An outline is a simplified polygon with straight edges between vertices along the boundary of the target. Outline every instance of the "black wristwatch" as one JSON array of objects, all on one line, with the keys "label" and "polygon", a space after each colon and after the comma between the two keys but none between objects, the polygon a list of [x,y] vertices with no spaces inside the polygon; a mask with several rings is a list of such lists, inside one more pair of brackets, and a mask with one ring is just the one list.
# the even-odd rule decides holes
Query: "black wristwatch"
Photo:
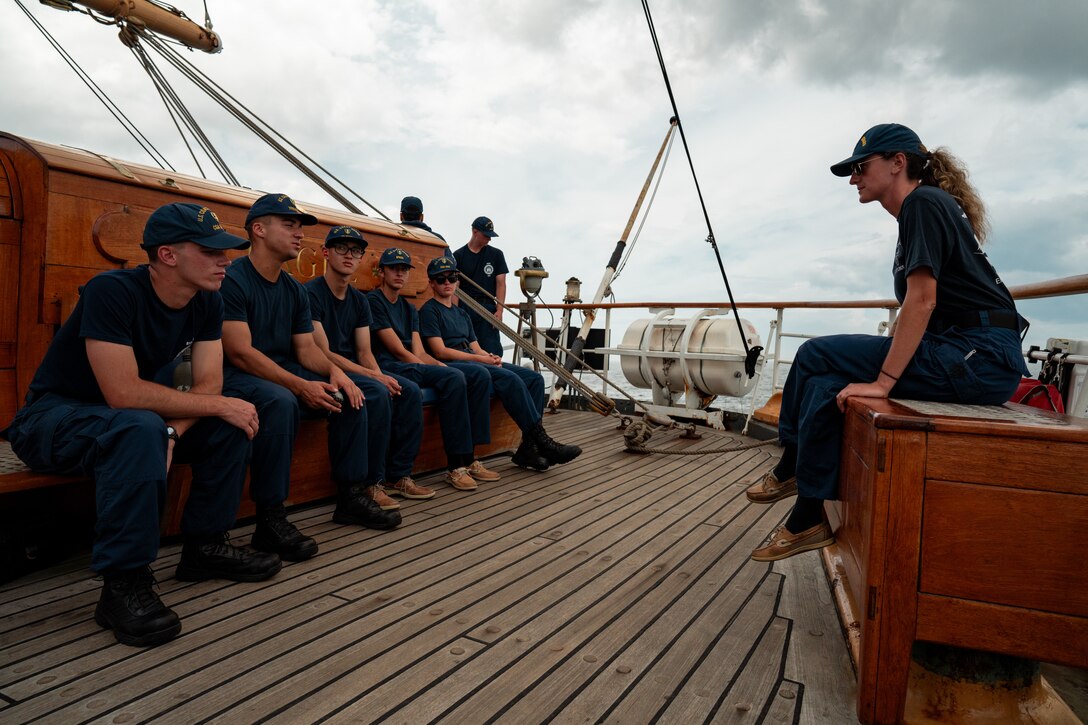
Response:
[{"label": "black wristwatch", "polygon": [[166,431],[168,438],[176,442],[180,440],[180,436],[177,431],[173,426],[167,425],[166,427]]}]

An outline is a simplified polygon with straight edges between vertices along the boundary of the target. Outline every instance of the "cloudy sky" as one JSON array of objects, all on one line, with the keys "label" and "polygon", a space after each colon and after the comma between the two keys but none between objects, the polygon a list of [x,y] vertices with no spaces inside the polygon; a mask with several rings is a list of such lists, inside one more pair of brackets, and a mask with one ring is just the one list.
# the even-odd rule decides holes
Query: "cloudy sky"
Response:
[{"label": "cloudy sky", "polygon": [[[858,205],[854,190],[827,168],[849,154],[862,130],[894,120],[913,127],[929,147],[946,146],[965,161],[992,214],[991,260],[1010,286],[1088,272],[1088,7],[1084,0],[778,0],[654,0],[650,6],[727,274],[738,301],[889,298],[896,222],[877,205]],[[457,246],[466,241],[473,217],[492,216],[511,267],[532,253],[552,272],[542,297],[558,303],[566,277],[579,276],[591,296],[667,129],[671,110],[640,4],[634,0],[372,0],[312,3],[208,1],[211,18],[226,47],[220,55],[189,54],[208,74],[392,218],[406,193],[423,197],[427,221]],[[13,2],[0,3],[0,128],[29,138],[87,148],[141,164],[151,161],[83,87]],[[685,158],[678,141],[633,256],[613,289],[619,301],[726,299]],[[109,27],[22,0],[182,172],[196,173],[146,77]],[[336,204],[222,113],[181,88],[242,184],[326,205]],[[1021,306],[1034,323],[1028,342],[1042,345],[1048,336],[1088,337],[1085,296]],[[846,312],[794,320],[806,332],[873,331],[881,315]],[[176,0],[182,10],[202,23],[202,3]],[[765,332],[768,313],[747,314]]]}]

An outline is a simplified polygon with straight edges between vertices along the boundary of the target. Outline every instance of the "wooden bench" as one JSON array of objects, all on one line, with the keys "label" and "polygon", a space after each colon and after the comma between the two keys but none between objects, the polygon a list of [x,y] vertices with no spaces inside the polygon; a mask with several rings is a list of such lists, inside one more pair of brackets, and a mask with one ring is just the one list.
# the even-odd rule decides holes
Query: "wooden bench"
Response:
[{"label": "wooden bench", "polygon": [[[77,303],[79,287],[101,271],[135,266],[148,260],[139,245],[146,220],[155,208],[170,202],[191,202],[211,207],[228,231],[244,237],[244,222],[249,206],[263,193],[109,158],[81,150],[41,143],[0,132],[0,426],[12,419],[55,333]],[[428,232],[374,217],[305,204],[306,210],[318,217],[318,225],[308,227],[298,257],[283,267],[302,283],[322,273],[324,236],[333,225],[350,225],[360,229],[370,243],[352,283],[364,292],[376,285],[374,270],[383,248],[399,245],[412,255],[417,268],[401,293],[419,307],[430,295],[424,270],[428,261],[444,251],[446,244]],[[87,482],[79,478],[42,475],[26,470],[4,442],[0,455],[8,454],[0,471],[0,513],[18,522],[25,499],[36,491],[56,493],[46,511],[68,505],[87,508]],[[290,503],[297,504],[333,495],[323,422],[306,421],[295,444]],[[434,410],[424,406],[424,442],[416,463],[416,474],[441,468],[446,464]],[[172,470],[162,531],[167,534],[177,533],[189,482],[189,467],[179,466]],[[496,399],[492,403],[492,444],[476,450],[480,456],[515,447],[521,434]],[[245,495],[239,517],[253,512]]]},{"label": "wooden bench", "polygon": [[864,723],[894,723],[903,718],[913,642],[919,640],[1079,667],[1088,667],[1088,568],[1084,564],[1082,540],[1088,528],[1088,421],[1013,404],[998,407],[949,405],[855,398],[848,402],[840,480],[840,501],[827,504],[837,543],[822,552],[847,629],[858,672],[858,717]]}]

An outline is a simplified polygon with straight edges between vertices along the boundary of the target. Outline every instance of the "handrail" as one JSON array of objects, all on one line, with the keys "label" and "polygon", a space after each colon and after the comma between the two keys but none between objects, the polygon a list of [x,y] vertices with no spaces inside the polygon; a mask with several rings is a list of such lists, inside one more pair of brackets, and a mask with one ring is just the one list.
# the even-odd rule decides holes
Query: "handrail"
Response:
[{"label": "handrail", "polygon": [[[825,301],[788,301],[738,302],[736,307],[748,309],[851,309],[872,308],[897,309],[900,303],[893,299]],[[1088,275],[1078,275],[1011,287],[1010,291],[1015,299],[1030,299],[1081,294],[1088,293]],[[719,302],[656,302],[628,302],[592,304],[584,303],[562,304],[537,304],[538,309],[628,309],[652,307],[659,308],[693,309],[729,307],[727,303]]]}]

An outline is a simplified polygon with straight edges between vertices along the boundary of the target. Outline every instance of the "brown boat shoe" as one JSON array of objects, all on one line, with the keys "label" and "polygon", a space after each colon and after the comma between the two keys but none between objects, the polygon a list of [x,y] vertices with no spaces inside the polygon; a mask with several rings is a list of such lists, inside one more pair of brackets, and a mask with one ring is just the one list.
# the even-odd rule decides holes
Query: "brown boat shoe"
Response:
[{"label": "brown boat shoe", "polygon": [[447,484],[458,490],[465,491],[472,491],[477,489],[477,484],[475,479],[469,475],[468,470],[464,467],[459,467],[453,470],[447,471],[444,479]]},{"label": "brown boat shoe", "polygon": [[484,467],[481,461],[475,459],[467,469],[468,473],[475,481],[483,482],[493,482],[501,479],[501,475]]},{"label": "brown boat shoe", "polygon": [[784,523],[775,529],[764,546],[754,550],[751,555],[751,559],[762,562],[781,560],[803,552],[821,548],[835,542],[834,535],[827,520],[796,534],[792,534],[786,529]]},{"label": "brown boat shoe", "polygon": [[433,489],[416,484],[410,476],[404,476],[390,486],[387,492],[390,496],[399,496],[409,499],[423,500],[432,498],[436,495]]},{"label": "brown boat shoe", "polygon": [[396,510],[400,508],[399,503],[391,498],[386,492],[382,484],[377,484],[366,487],[365,492],[366,496],[372,500],[381,510],[386,511]]},{"label": "brown boat shoe", "polygon": [[770,504],[797,494],[797,486],[796,475],[780,482],[772,471],[767,473],[758,481],[747,488],[746,497],[751,503]]}]

